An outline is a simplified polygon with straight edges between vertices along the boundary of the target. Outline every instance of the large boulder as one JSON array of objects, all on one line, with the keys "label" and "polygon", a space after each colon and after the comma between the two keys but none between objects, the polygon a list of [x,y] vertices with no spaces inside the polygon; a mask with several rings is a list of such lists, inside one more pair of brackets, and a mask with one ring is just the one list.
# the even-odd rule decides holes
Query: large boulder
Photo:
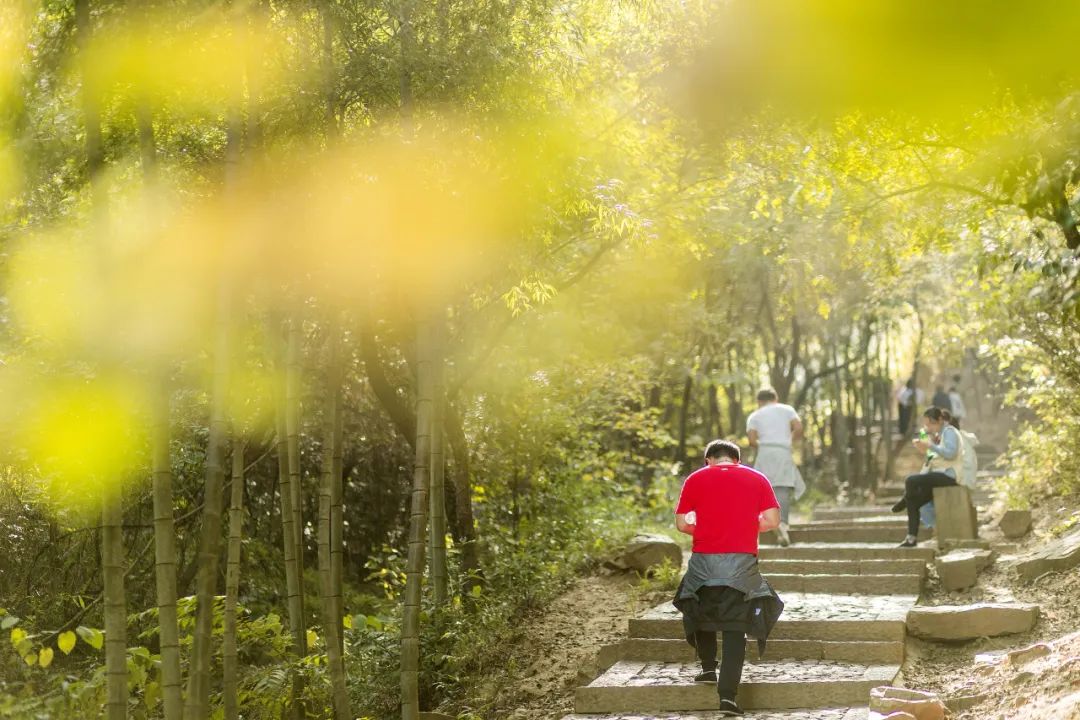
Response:
[{"label": "large boulder", "polygon": [[872,688],[870,696],[870,710],[881,714],[888,718],[894,717],[893,713],[905,713],[916,720],[943,720],[946,716],[946,709],[942,702],[935,694],[921,691],[885,686]]},{"label": "large boulder", "polygon": [[1033,604],[980,603],[972,605],[956,606],[916,607],[909,611],[906,622],[909,634],[931,640],[964,640],[1026,632],[1033,627],[1038,617],[1038,606]]},{"label": "large boulder", "polygon": [[626,547],[610,564],[620,569],[631,569],[643,574],[667,561],[677,568],[682,566],[682,550],[676,542],[666,535],[656,534],[642,534],[634,537]]},{"label": "large boulder", "polygon": [[1066,570],[1080,564],[1080,529],[1073,531],[1041,548],[1018,559],[1015,566],[1023,579],[1031,580],[1048,572]]},{"label": "large boulder", "polygon": [[1019,538],[1024,536],[1030,530],[1032,523],[1032,517],[1031,510],[1023,510],[1013,509],[1005,512],[998,523],[998,526],[1006,538]]},{"label": "large boulder", "polygon": [[956,551],[939,557],[934,561],[942,586],[951,591],[962,590],[970,587],[976,584],[979,567],[976,557],[972,551]]}]

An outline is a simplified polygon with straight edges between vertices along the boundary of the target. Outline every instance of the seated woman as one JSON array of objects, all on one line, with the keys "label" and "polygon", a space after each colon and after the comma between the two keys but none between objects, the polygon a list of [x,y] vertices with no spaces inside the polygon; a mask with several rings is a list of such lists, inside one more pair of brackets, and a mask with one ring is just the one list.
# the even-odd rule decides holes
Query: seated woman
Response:
[{"label": "seated woman", "polygon": [[956,485],[959,472],[963,462],[963,443],[958,430],[950,423],[951,417],[949,411],[935,406],[926,410],[921,421],[929,436],[927,440],[917,439],[912,442],[917,449],[926,452],[926,461],[921,472],[906,478],[904,495],[892,508],[893,513],[907,510],[908,522],[907,536],[900,547],[916,547],[920,517],[920,508],[933,500],[933,488]]}]

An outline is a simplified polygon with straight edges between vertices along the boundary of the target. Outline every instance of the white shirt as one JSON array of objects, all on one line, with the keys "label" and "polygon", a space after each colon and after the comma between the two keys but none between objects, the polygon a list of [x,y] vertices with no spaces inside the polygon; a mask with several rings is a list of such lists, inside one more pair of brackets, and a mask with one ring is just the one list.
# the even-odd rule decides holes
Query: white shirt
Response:
[{"label": "white shirt", "polygon": [[779,403],[773,403],[764,406],[751,413],[747,420],[747,431],[756,430],[758,434],[758,440],[760,444],[772,444],[792,447],[792,435],[791,422],[800,418],[792,406]]},{"label": "white shirt", "polygon": [[959,419],[963,419],[966,414],[966,409],[961,397],[957,391],[953,391],[949,393],[951,407],[953,416]]}]

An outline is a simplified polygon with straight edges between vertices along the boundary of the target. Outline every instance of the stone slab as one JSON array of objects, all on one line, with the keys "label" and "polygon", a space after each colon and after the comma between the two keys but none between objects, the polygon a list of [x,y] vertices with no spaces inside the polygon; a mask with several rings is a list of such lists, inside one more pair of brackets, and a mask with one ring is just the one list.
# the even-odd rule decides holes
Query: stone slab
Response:
[{"label": "stone slab", "polygon": [[[863,708],[819,708],[817,709],[803,709],[764,711],[755,712],[753,716],[754,720],[867,720],[867,710]],[[593,714],[586,715],[576,714],[566,716],[561,720],[720,720],[719,712],[702,711],[689,714],[680,712],[672,713],[622,713],[597,715]]]},{"label": "stone slab", "polygon": [[1080,563],[1080,529],[1071,532],[1060,538],[1049,543],[1040,549],[1019,558],[1015,565],[1022,578],[1030,580],[1050,571],[1059,571],[1069,569]]},{"label": "stone slab", "polygon": [[907,631],[918,637],[933,640],[964,640],[1026,632],[1032,628],[1037,620],[1039,609],[1037,605],[1016,603],[979,603],[974,605],[955,606],[917,607],[910,609],[907,618]]},{"label": "stone slab", "polygon": [[[878,664],[901,664],[904,658],[905,646],[901,640],[883,641],[833,641],[769,639],[764,656],[759,659],[756,641],[748,639],[746,657],[748,663],[773,662],[788,660],[832,660]],[[658,639],[632,638],[613,645],[604,646],[598,654],[598,666],[605,670],[620,661],[653,661],[690,663],[696,661],[696,651],[683,639]]]},{"label": "stone slab", "polygon": [[958,485],[934,488],[933,493],[936,522],[935,528],[939,539],[976,539],[978,524],[971,492],[967,487]]},{"label": "stone slab", "polygon": [[765,577],[777,592],[828,593],[886,595],[917,595],[922,591],[923,574],[881,574],[871,575],[849,574],[787,574],[765,573]]},{"label": "stone slab", "polygon": [[[846,640],[885,641],[903,640],[905,618],[918,599],[916,595],[854,595],[786,593],[781,596],[785,604],[784,612],[774,628],[770,639],[842,641]],[[682,615],[668,602],[644,612],[640,617],[631,619],[629,625],[629,636],[637,638],[683,639]]]},{"label": "stone slab", "polygon": [[934,561],[942,586],[948,590],[954,591],[969,588],[976,584],[979,567],[975,555],[969,551],[960,551],[940,556]]},{"label": "stone slab", "polygon": [[932,561],[936,553],[934,547],[922,546],[911,548],[898,548],[895,543],[801,543],[795,546],[784,547],[772,546],[760,546],[759,551],[759,560],[862,560],[885,559],[919,559],[925,562]]},{"label": "stone slab", "polygon": [[[821,660],[746,665],[737,700],[747,709],[830,707],[845,705],[865,704],[870,688],[892,683],[900,669],[898,665],[867,666],[863,664]],[[618,662],[586,687],[578,688],[575,697],[575,712],[580,713],[599,713],[714,710],[718,708],[718,697],[713,684],[693,682],[693,676],[701,670],[696,663]]]},{"label": "stone slab", "polygon": [[866,506],[848,506],[815,508],[812,512],[812,520],[839,520],[886,515],[891,512],[891,507],[887,505],[870,505]]},{"label": "stone slab", "polygon": [[887,527],[897,527],[906,528],[906,515],[895,514],[876,514],[874,515],[839,518],[814,519],[807,523],[800,523],[792,525],[792,529],[846,528]]},{"label": "stone slab", "polygon": [[[894,525],[887,527],[828,527],[792,526],[789,533],[792,544],[813,543],[901,543],[906,535],[906,525]],[[761,544],[774,545],[778,542],[774,532],[761,534],[760,539]],[[933,537],[932,531],[925,527],[920,529],[919,540],[927,540]]]},{"label": "stone slab", "polygon": [[877,575],[886,574],[925,575],[926,561],[922,559],[854,559],[792,560],[769,559],[758,562],[761,572],[767,576],[772,573],[814,574]]}]

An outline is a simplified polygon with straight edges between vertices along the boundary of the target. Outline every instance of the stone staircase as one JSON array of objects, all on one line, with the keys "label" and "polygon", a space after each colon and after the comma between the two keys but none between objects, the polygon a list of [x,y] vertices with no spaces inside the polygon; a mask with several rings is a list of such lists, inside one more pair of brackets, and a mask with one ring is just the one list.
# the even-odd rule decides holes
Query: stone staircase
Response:
[{"label": "stone staircase", "polygon": [[[786,548],[763,543],[760,552],[761,569],[787,605],[770,638],[764,658],[758,658],[756,642],[749,641],[739,701],[754,717],[775,720],[864,720],[870,688],[893,682],[903,660],[906,614],[918,599],[927,565],[936,551],[931,547],[904,549],[894,547],[904,536],[903,520],[878,514],[862,517],[852,512],[851,517],[831,513],[826,519],[792,526],[793,545]],[[576,690],[575,713],[564,720],[648,720],[652,718],[690,718],[708,720],[719,704],[713,684],[695,684],[692,679],[699,670],[693,649],[684,641],[680,614],[667,602],[630,621],[628,639],[600,651],[599,664],[605,670],[595,681]]]},{"label": "stone staircase", "polygon": [[[870,688],[893,683],[903,663],[907,612],[917,603],[929,562],[935,558],[936,542],[909,549],[895,547],[906,535],[906,516],[889,512],[903,490],[902,484],[883,485],[876,505],[831,507],[814,510],[813,521],[791,525],[792,546],[780,548],[773,533],[762,534],[759,555],[762,572],[787,604],[783,615],[771,635],[764,658],[757,657],[756,642],[748,641],[747,660],[738,700],[752,717],[762,720],[867,720]],[[602,674],[588,685],[576,689],[575,712],[563,720],[715,720],[718,698],[713,684],[695,684],[692,679],[699,669],[694,651],[684,640],[680,615],[669,601],[630,621],[627,639],[601,650],[598,659]],[[1001,470],[982,470],[972,497],[981,513],[990,507],[992,480]],[[932,532],[922,528],[920,540],[932,538]]]}]

